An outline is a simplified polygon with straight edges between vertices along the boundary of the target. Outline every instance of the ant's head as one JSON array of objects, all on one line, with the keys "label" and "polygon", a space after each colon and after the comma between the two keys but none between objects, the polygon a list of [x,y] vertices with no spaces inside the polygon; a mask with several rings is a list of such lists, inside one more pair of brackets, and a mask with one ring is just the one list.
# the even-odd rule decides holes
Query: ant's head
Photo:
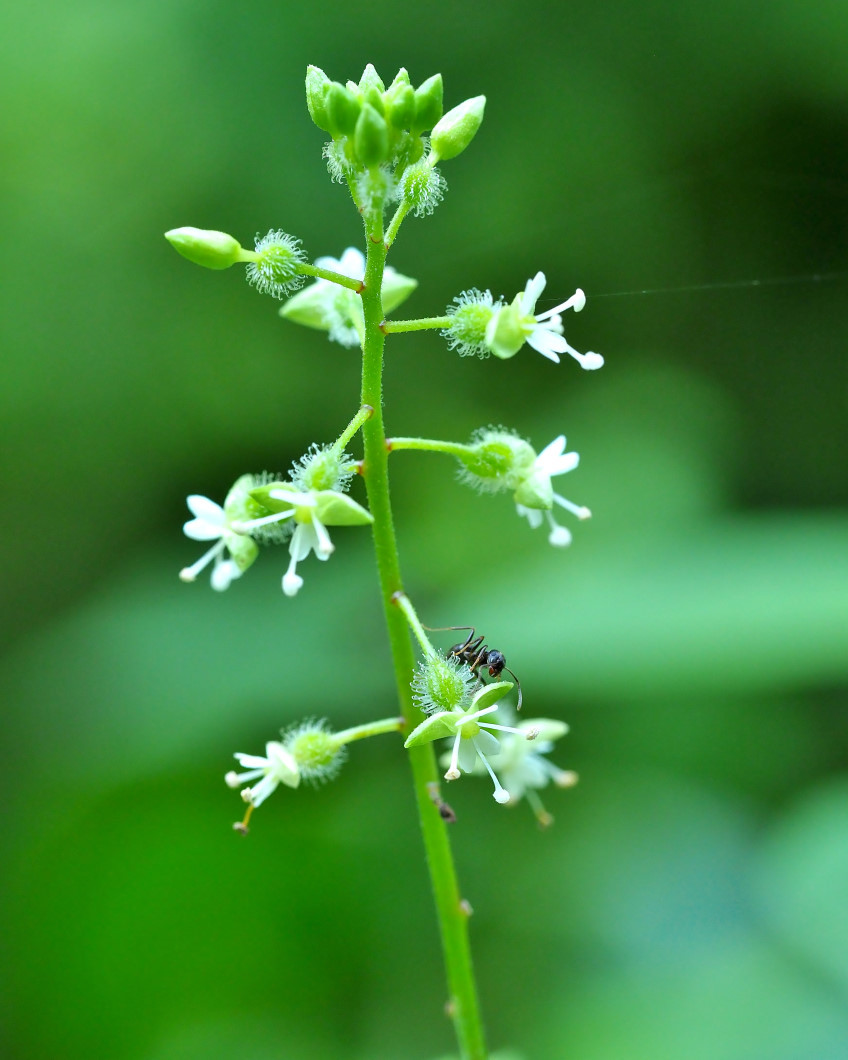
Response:
[{"label": "ant's head", "polygon": [[506,662],[504,654],[497,650],[489,650],[487,660],[488,670],[489,676],[497,676],[501,674],[505,668]]}]

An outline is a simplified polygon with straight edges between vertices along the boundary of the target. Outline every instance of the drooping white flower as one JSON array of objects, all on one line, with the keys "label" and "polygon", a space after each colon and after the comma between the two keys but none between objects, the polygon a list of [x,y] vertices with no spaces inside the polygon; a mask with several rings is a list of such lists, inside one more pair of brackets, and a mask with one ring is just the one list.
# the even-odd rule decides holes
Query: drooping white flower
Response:
[{"label": "drooping white flower", "polygon": [[[364,321],[360,295],[329,280],[319,278],[290,298],[280,309],[281,316],[296,323],[329,332],[329,339],[347,347],[358,347],[364,339]],[[417,281],[401,274],[390,266],[385,266],[382,287],[384,312],[389,313],[406,299],[417,286]],[[339,259],[324,256],[315,260],[316,266],[362,282],[365,274],[365,257],[358,248],[348,247]]]},{"label": "drooping white flower", "polygon": [[[561,721],[541,718],[523,720],[515,726],[510,728],[500,741],[500,753],[498,768],[503,784],[510,794],[510,804],[515,804],[525,796],[542,825],[552,824],[552,818],[542,804],[537,791],[552,782],[560,788],[573,787],[577,782],[577,774],[572,771],[560,769],[545,757],[554,749],[554,742],[568,732],[568,726]],[[482,775],[484,771],[480,766],[475,766],[473,772]]]},{"label": "drooping white flower", "polygon": [[258,519],[237,523],[239,532],[248,533],[259,527],[291,519],[295,523],[289,546],[290,564],[282,579],[282,589],[286,596],[295,596],[303,585],[303,578],[296,572],[297,565],[313,552],[319,560],[326,561],[335,549],[327,528],[332,525],[363,525],[373,522],[371,514],[346,494],[334,489],[299,490],[296,484],[288,482],[272,482],[253,490],[251,496],[272,513]]},{"label": "drooping white flower", "polygon": [[493,798],[503,804],[510,801],[510,792],[499,780],[488,760],[501,754],[501,745],[493,730],[514,733],[518,731],[512,727],[480,719],[498,710],[498,701],[513,688],[512,682],[492,682],[479,688],[466,705],[433,713],[410,734],[405,743],[407,748],[442,738],[452,738],[451,750],[447,758],[448,769],[444,775],[446,780],[458,779],[462,772],[471,773],[477,766],[488,773],[494,785]]},{"label": "drooping white flower", "polygon": [[279,741],[271,741],[266,744],[266,757],[239,753],[235,753],[235,758],[246,771],[241,773],[233,771],[226,774],[225,781],[229,787],[235,788],[261,777],[259,783],[242,791],[242,798],[253,808],[260,806],[265,800],[281,783],[292,788],[299,787],[301,776],[295,756]]},{"label": "drooping white flower", "polygon": [[486,330],[486,346],[494,355],[505,359],[514,356],[525,342],[548,359],[559,364],[559,354],[568,353],[586,370],[601,368],[604,362],[602,355],[592,352],[581,354],[564,339],[561,313],[569,309],[579,312],[585,307],[586,297],[580,288],[569,298],[552,309],[536,315],[535,306],[546,285],[546,278],[540,271],[526,283],[524,291],[516,295],[512,303],[498,308],[489,321]]},{"label": "drooping white flower", "polygon": [[194,540],[215,542],[200,559],[180,572],[180,578],[186,582],[193,582],[201,571],[212,562],[211,584],[214,589],[222,592],[251,565],[258,553],[257,544],[235,527],[249,512],[249,491],[258,483],[255,476],[245,475],[240,477],[230,490],[223,507],[202,495],[189,495],[187,504],[194,517],[183,525],[184,534]]},{"label": "drooping white flower", "polygon": [[568,529],[558,524],[551,509],[555,503],[582,520],[592,517],[589,508],[577,505],[554,491],[550,478],[569,472],[578,466],[579,454],[575,452],[564,453],[566,438],[561,434],[537,455],[529,472],[515,492],[514,497],[518,514],[527,518],[531,528],[537,529],[546,518],[550,526],[549,541],[554,546],[563,547],[569,545],[573,537]]}]

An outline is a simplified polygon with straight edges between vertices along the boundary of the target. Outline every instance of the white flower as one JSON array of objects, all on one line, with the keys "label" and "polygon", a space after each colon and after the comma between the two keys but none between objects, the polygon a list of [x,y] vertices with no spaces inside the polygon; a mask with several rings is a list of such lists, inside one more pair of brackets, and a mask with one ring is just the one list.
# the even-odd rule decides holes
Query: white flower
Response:
[{"label": "white flower", "polygon": [[237,530],[244,533],[269,524],[294,519],[295,527],[289,544],[290,564],[282,579],[282,589],[286,596],[296,596],[304,581],[295,569],[312,551],[319,560],[326,561],[335,549],[327,529],[327,525],[363,525],[374,521],[369,512],[342,492],[329,489],[301,491],[292,483],[274,482],[252,490],[252,497],[272,513],[261,518],[235,523]]},{"label": "white flower", "polygon": [[470,773],[478,767],[488,773],[494,785],[493,798],[503,804],[510,802],[511,794],[500,782],[489,762],[489,758],[498,756],[501,751],[500,742],[491,730],[517,733],[518,729],[491,722],[481,722],[481,718],[498,710],[498,702],[513,686],[511,682],[494,682],[481,687],[473,697],[467,707],[433,713],[410,734],[403,746],[407,748],[445,737],[453,738],[452,748],[447,758],[448,769],[444,775],[446,780],[459,779],[461,772]]},{"label": "white flower", "polygon": [[229,787],[234,788],[261,777],[259,783],[242,791],[242,798],[253,808],[258,807],[281,783],[292,788],[299,787],[301,774],[294,756],[281,742],[271,741],[266,744],[266,757],[237,753],[235,757],[246,772],[240,773],[233,771],[226,774],[225,781]]},{"label": "white flower", "polygon": [[538,315],[534,314],[536,303],[546,286],[546,278],[541,271],[526,283],[524,292],[518,294],[511,304],[498,309],[489,321],[486,331],[486,343],[491,352],[502,358],[513,357],[525,342],[552,361],[559,363],[559,354],[568,353],[585,369],[591,370],[599,368],[604,364],[603,356],[593,352],[581,354],[564,339],[561,313],[570,308],[577,312],[583,309],[586,299],[582,290],[578,289],[570,298],[553,308]]},{"label": "white flower", "polygon": [[550,526],[549,541],[554,546],[565,547],[573,540],[570,531],[557,523],[553,515],[552,506],[556,503],[582,520],[592,517],[590,509],[575,504],[554,491],[550,478],[569,472],[578,466],[580,456],[575,452],[564,453],[566,439],[564,435],[560,435],[540,452],[535,459],[529,473],[514,494],[518,515],[527,518],[532,528],[537,529],[546,518]]},{"label": "white flower", "polygon": [[187,504],[194,517],[184,524],[183,531],[189,538],[199,541],[215,541],[212,546],[196,563],[180,571],[180,578],[186,582],[193,582],[197,576],[209,563],[214,563],[211,578],[212,588],[222,592],[251,565],[259,551],[256,544],[235,527],[244,518],[248,492],[256,483],[255,476],[245,475],[240,478],[229,491],[223,507],[203,496],[191,494],[187,499]]},{"label": "white flower", "polygon": [[[329,339],[347,347],[358,347],[364,339],[364,321],[360,296],[355,292],[332,281],[320,278],[288,300],[280,309],[280,315],[294,322],[329,332]],[[324,256],[315,260],[316,266],[363,282],[365,271],[365,257],[358,248],[348,247],[339,259]],[[417,286],[417,281],[399,274],[394,268],[386,266],[383,275],[383,307],[386,314],[402,303]]]},{"label": "white flower", "polygon": [[[550,719],[530,719],[522,721],[500,740],[501,748],[498,765],[503,783],[510,793],[510,803],[515,804],[524,796],[543,825],[552,824],[552,819],[543,806],[536,792],[551,782],[562,788],[573,787],[577,782],[577,776],[573,771],[559,769],[544,756],[554,750],[554,741],[565,735],[569,727],[561,721]],[[483,771],[478,765],[473,771],[481,775]]]}]

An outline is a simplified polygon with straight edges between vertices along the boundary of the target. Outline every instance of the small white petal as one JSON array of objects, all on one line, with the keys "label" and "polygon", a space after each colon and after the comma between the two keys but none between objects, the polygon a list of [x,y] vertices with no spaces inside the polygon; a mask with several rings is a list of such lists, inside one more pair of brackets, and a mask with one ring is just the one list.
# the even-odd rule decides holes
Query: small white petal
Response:
[{"label": "small white petal", "polygon": [[540,271],[531,279],[527,283],[522,298],[521,306],[523,315],[527,316],[532,314],[538,299],[544,290],[546,283],[545,275]]},{"label": "small white petal", "polygon": [[250,801],[254,807],[258,807],[277,787],[279,782],[275,776],[268,774],[255,786],[250,790]]},{"label": "small white petal", "polygon": [[183,531],[186,536],[194,540],[202,541],[209,540],[213,540],[221,537],[225,531],[224,527],[211,523],[204,519],[196,518],[186,522],[183,526]]},{"label": "small white petal", "polygon": [[226,516],[224,510],[220,505],[201,495],[191,495],[187,497],[187,505],[194,516],[207,522],[221,526],[226,525]]},{"label": "small white petal", "polygon": [[602,355],[594,352],[587,352],[580,360],[581,366],[587,370],[594,370],[598,369],[604,365],[604,359]]},{"label": "small white petal", "polygon": [[223,560],[216,563],[211,576],[211,584],[213,589],[217,591],[225,591],[235,579],[241,576],[241,571],[233,560]]},{"label": "small white petal", "polygon": [[543,519],[543,513],[541,509],[529,508],[516,503],[516,507],[518,515],[527,518],[529,524],[532,529],[537,529],[542,525]]},{"label": "small white petal", "polygon": [[[556,351],[560,341],[561,337],[543,328],[539,327],[532,330],[527,336],[526,341],[531,347],[548,359],[556,363],[560,363],[560,359]],[[559,352],[565,352],[563,349]]]}]

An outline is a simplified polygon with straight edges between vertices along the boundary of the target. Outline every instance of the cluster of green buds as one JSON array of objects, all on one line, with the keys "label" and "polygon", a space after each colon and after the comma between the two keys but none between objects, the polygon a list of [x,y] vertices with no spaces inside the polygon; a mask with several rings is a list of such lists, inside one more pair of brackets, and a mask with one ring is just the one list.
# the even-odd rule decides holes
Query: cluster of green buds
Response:
[{"label": "cluster of green buds", "polygon": [[373,65],[368,63],[358,83],[332,81],[319,67],[309,66],[306,79],[306,96],[309,113],[316,126],[342,145],[345,159],[352,167],[372,169],[388,162],[404,169],[422,158],[427,146],[422,135],[430,131],[430,151],[436,161],[450,159],[461,153],[472,140],[482,121],[486,97],[478,96],[466,101],[446,114],[443,113],[443,84],[441,74],[435,74],[414,88],[406,70],[401,68],[387,89]]}]

